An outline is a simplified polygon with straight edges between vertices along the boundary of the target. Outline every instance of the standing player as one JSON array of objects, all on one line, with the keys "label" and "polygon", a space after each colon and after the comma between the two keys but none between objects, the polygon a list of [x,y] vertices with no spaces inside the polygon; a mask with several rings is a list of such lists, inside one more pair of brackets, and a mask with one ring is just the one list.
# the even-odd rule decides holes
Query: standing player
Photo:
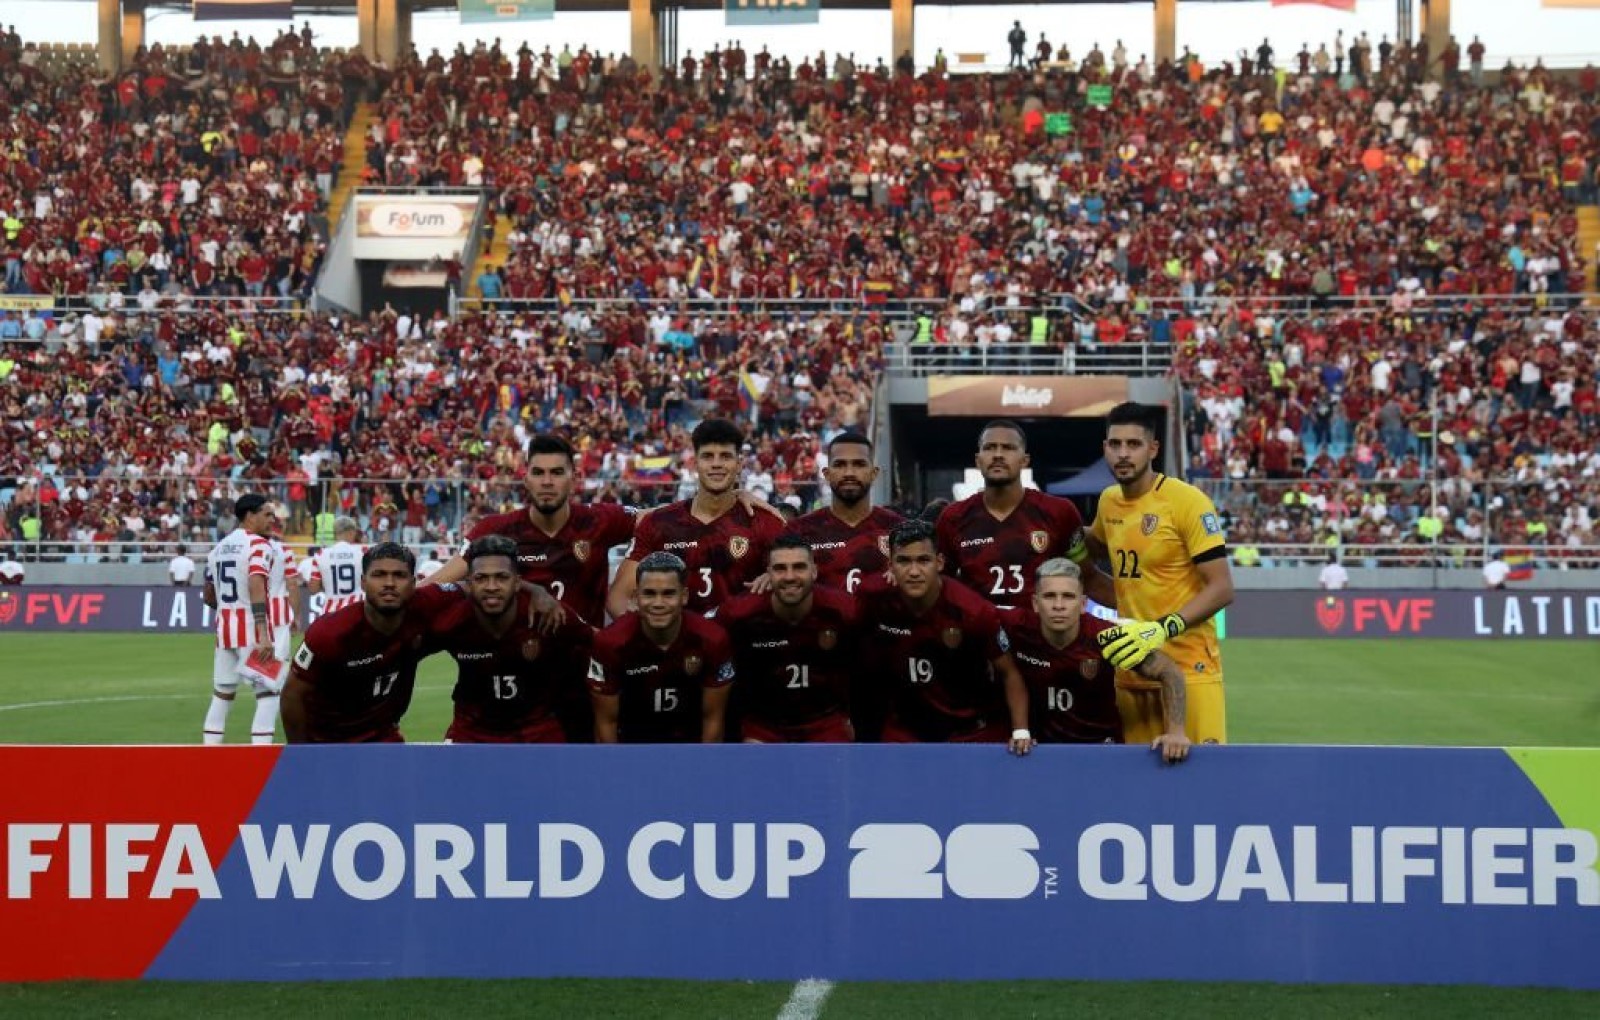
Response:
[{"label": "standing player", "polygon": [[273,563],[268,582],[269,620],[273,632],[274,656],[281,662],[288,663],[292,645],[292,636],[298,618],[295,611],[300,585],[300,574],[293,550],[282,541],[282,522],[275,517],[273,533],[269,538],[273,553]]},{"label": "standing player", "polygon": [[493,535],[475,540],[467,549],[466,597],[434,618],[427,647],[446,650],[457,662],[458,674],[453,692],[454,718],[445,736],[448,743],[566,743],[565,733],[557,713],[565,696],[563,668],[575,656],[589,657],[594,630],[573,614],[553,633],[541,634],[529,623],[531,594],[519,591],[516,541]]},{"label": "standing player", "polygon": [[947,506],[937,519],[937,543],[947,571],[999,607],[1028,604],[1036,571],[1045,560],[1063,556],[1082,565],[1088,595],[1103,604],[1111,604],[1112,584],[1089,560],[1080,514],[1073,502],[1024,487],[1023,470],[1031,463],[1025,434],[1020,426],[1010,421],[992,421],[981,431],[976,461],[984,482],[984,491]]},{"label": "standing player", "polygon": [[[566,440],[552,435],[537,435],[530,441],[526,480],[529,501],[525,507],[482,518],[467,536],[469,543],[491,535],[502,535],[515,541],[518,567],[522,580],[547,587],[556,598],[570,606],[588,622],[603,621],[609,571],[608,550],[634,538],[636,511],[616,504],[580,504],[573,500],[576,477],[574,450]],[[468,576],[465,550],[428,578],[430,584],[454,583]]]},{"label": "standing player", "polygon": [[776,539],[767,557],[770,593],[737,596],[718,609],[716,621],[725,628],[733,645],[735,666],[740,682],[733,696],[738,706],[743,741],[747,743],[812,742],[849,742],[855,739],[848,710],[851,677],[858,669],[858,618],[854,600],[840,590],[817,586],[817,569],[806,539],[787,533]]},{"label": "standing player", "polygon": [[382,542],[367,550],[362,563],[362,600],[318,619],[309,629],[295,657],[283,694],[282,716],[286,738],[291,743],[403,742],[398,726],[412,699],[418,662],[428,651],[423,645],[433,619],[463,597],[453,586],[415,590],[415,555],[399,543]]},{"label": "standing player", "polygon": [[1006,742],[1009,729],[1012,752],[1025,755],[1033,744],[1027,722],[1027,691],[1010,654],[1010,645],[997,608],[957,580],[943,578],[944,560],[936,550],[934,528],[924,521],[906,521],[890,535],[892,586],[880,580],[864,585],[859,599],[863,642],[869,642],[889,706],[882,738],[887,742]]},{"label": "standing player", "polygon": [[[1117,705],[1114,667],[1104,657],[1097,637],[1114,625],[1086,613],[1080,567],[1067,559],[1055,558],[1039,567],[1031,607],[1002,611],[1006,632],[1012,643],[1012,655],[1029,691],[1029,730],[1040,743],[1122,743],[1123,729]],[[1185,692],[1181,670],[1159,651],[1145,658],[1136,668],[1139,675],[1160,685],[1165,728],[1151,743],[1167,762],[1179,762],[1187,758],[1190,742],[1185,733]]]},{"label": "standing player", "polygon": [[687,568],[689,609],[698,613],[710,612],[733,595],[744,594],[764,572],[767,548],[786,526],[782,517],[771,510],[739,513],[740,449],[744,436],[738,426],[727,420],[711,419],[701,422],[691,434],[699,486],[695,496],[655,510],[638,522],[633,540],[611,586],[608,608],[614,618],[626,613],[635,594],[638,564],[652,553],[664,551],[680,556]]},{"label": "standing player", "polygon": [[687,565],[675,554],[658,552],[647,556],[637,565],[637,612],[626,614],[596,635],[589,674],[598,743],[723,743],[727,702],[735,673],[729,637],[720,625],[686,610],[689,598]]},{"label": "standing player", "polygon": [[320,593],[325,597],[321,615],[331,614],[361,599],[361,565],[364,549],[359,543],[360,531],[357,522],[348,516],[341,516],[333,522],[336,542],[320,552],[314,559],[314,568],[309,585],[312,595]]},{"label": "standing player", "polygon": [[873,462],[872,441],[858,432],[844,432],[828,443],[828,465],[824,473],[832,494],[831,505],[805,515],[790,523],[786,533],[801,538],[812,551],[819,583],[853,593],[864,579],[884,576],[888,566],[888,533],[905,518],[893,511],[872,505],[871,487],[880,472]]},{"label": "standing player", "polygon": [[[1149,654],[1163,647],[1183,672],[1186,681],[1187,733],[1197,743],[1226,743],[1226,716],[1220,650],[1212,617],[1233,600],[1234,590],[1222,527],[1213,503],[1195,487],[1152,470],[1160,449],[1158,410],[1134,403],[1123,403],[1108,414],[1105,456],[1118,483],[1103,491],[1090,533],[1093,544],[1104,547],[1114,574],[1116,605],[1125,620],[1099,636],[1107,658],[1123,671],[1134,669]],[[1162,708],[1159,684],[1123,673],[1119,675],[1118,701],[1128,742],[1150,742],[1162,731]]]},{"label": "standing player", "polygon": [[[238,498],[232,508],[239,525],[216,545],[207,557],[203,600],[216,614],[216,648],[214,653],[213,694],[203,725],[203,743],[214,746],[223,743],[227,718],[235,699],[240,678],[239,668],[251,654],[272,654],[274,637],[269,618],[268,587],[275,559],[269,535],[276,522],[271,503],[261,494],[249,493]],[[274,738],[278,706],[278,690],[255,685],[256,709],[252,724],[252,744],[271,744]]]}]

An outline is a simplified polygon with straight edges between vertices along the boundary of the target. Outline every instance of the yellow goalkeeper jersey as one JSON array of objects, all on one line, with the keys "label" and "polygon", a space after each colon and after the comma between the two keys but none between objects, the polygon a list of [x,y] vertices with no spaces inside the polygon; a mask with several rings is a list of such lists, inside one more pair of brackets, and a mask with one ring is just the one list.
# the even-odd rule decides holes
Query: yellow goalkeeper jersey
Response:
[{"label": "yellow goalkeeper jersey", "polygon": [[[1197,563],[1227,556],[1221,521],[1211,500],[1196,487],[1157,473],[1155,486],[1138,498],[1126,499],[1116,484],[1103,490],[1090,533],[1108,548],[1119,616],[1155,622],[1178,610],[1205,587]],[[1221,681],[1220,651],[1213,620],[1206,620],[1165,643],[1163,651],[1179,665],[1189,682]],[[1131,686],[1148,686],[1135,678],[1118,678]]]}]

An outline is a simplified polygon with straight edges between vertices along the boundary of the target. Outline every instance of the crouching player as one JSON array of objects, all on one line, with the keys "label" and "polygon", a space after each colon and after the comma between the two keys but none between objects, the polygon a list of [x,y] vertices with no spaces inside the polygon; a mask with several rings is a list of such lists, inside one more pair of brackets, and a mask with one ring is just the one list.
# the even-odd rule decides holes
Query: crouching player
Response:
[{"label": "crouching player", "polygon": [[739,683],[733,695],[745,743],[848,742],[853,740],[848,694],[852,672],[859,669],[855,601],[842,591],[817,586],[817,569],[808,540],[792,533],[778,537],[766,556],[770,593],[738,596],[717,609],[716,620],[729,632]]},{"label": "crouching player", "polygon": [[594,630],[571,611],[553,632],[543,634],[532,622],[532,592],[520,588],[516,541],[496,534],[474,540],[466,551],[466,595],[434,618],[427,646],[449,653],[457,662],[458,676],[453,692],[454,716],[445,741],[457,743],[565,743],[567,738],[558,711],[564,701],[565,666],[578,654],[588,659]]},{"label": "crouching player", "polygon": [[[1004,611],[1001,616],[1012,647],[1012,656],[1028,689],[1028,723],[1033,739],[1042,743],[1123,743],[1123,728],[1117,702],[1115,670],[1101,647],[1102,635],[1115,630],[1115,625],[1086,613],[1083,579],[1079,566],[1066,558],[1053,558],[1039,566],[1030,606]],[[1150,744],[1169,764],[1186,760],[1191,744],[1185,732],[1186,690],[1182,673],[1171,659],[1155,651],[1139,662],[1132,672],[1160,685],[1164,727]]]}]

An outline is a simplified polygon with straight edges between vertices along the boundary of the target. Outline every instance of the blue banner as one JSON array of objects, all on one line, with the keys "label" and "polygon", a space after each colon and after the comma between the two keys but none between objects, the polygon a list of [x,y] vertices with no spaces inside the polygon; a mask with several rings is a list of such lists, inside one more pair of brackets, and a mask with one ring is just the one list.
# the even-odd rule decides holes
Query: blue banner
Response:
[{"label": "blue banner", "polygon": [[555,17],[555,0],[459,0],[460,19],[462,23],[483,23],[549,20]]},{"label": "blue banner", "polygon": [[1058,978],[1494,984],[1600,988],[1599,750],[1201,747],[1184,766],[1165,767],[1141,747],[1048,747],[1020,760],[993,746],[852,746],[574,747],[0,748],[0,774],[30,778],[0,785],[0,831],[6,835],[4,910],[15,930],[31,932],[0,958],[0,980],[76,976],[246,980],[528,976],[884,980]]},{"label": "blue banner", "polygon": [[193,0],[193,18],[197,21],[220,20],[293,20],[293,0]]},{"label": "blue banner", "polygon": [[754,26],[793,24],[814,24],[820,22],[820,0],[724,0],[726,24]]}]

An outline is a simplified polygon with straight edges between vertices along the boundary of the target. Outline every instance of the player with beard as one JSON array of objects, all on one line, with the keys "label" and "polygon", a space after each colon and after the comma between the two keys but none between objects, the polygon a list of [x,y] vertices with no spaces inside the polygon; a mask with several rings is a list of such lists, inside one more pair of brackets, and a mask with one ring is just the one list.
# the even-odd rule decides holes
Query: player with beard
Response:
[{"label": "player with beard", "polygon": [[790,523],[786,534],[801,538],[810,549],[815,562],[818,583],[854,593],[863,580],[884,576],[888,567],[888,533],[905,518],[894,511],[872,505],[871,488],[880,471],[874,463],[872,440],[857,432],[844,432],[828,443],[828,467],[823,471],[833,497],[830,506],[813,511]]},{"label": "player with beard", "polygon": [[718,609],[716,620],[729,632],[739,683],[732,698],[737,705],[744,743],[816,742],[849,742],[855,739],[848,709],[851,680],[859,668],[858,619],[854,600],[840,590],[817,585],[817,569],[806,540],[787,533],[776,540],[768,554],[769,593],[737,596]]},{"label": "player with beard", "polygon": [[1111,581],[1090,562],[1081,516],[1073,502],[1024,487],[1023,470],[1031,463],[1025,432],[1015,422],[996,420],[983,427],[975,460],[985,482],[983,491],[946,507],[937,520],[937,546],[945,564],[945,570],[994,604],[1005,607],[1028,604],[1037,569],[1044,561],[1060,556],[1081,564],[1087,593],[1102,605],[1114,605]]},{"label": "player with beard", "polygon": [[[1029,730],[1040,743],[1122,743],[1124,734],[1117,704],[1115,670],[1100,648],[1100,636],[1115,625],[1086,613],[1080,567],[1064,558],[1055,558],[1040,566],[1030,607],[1001,611],[1015,662],[1029,691]],[[1136,669],[1140,676],[1160,686],[1165,727],[1150,744],[1169,764],[1186,760],[1191,744],[1185,733],[1186,700],[1182,673],[1171,659],[1157,652],[1146,657]]]},{"label": "player with beard", "polygon": [[1197,743],[1226,743],[1226,717],[1222,666],[1214,616],[1233,601],[1234,589],[1222,525],[1212,502],[1201,490],[1153,469],[1160,452],[1158,408],[1125,402],[1109,411],[1104,451],[1117,483],[1103,491],[1090,533],[1090,545],[1107,556],[1115,578],[1116,605],[1124,619],[1100,637],[1107,658],[1120,669],[1118,699],[1128,742],[1148,742],[1160,733],[1163,723],[1160,687],[1132,672],[1149,654],[1163,649],[1184,673],[1187,703],[1187,734]]},{"label": "player with beard", "polygon": [[767,549],[786,526],[782,516],[766,507],[752,514],[737,512],[740,502],[740,451],[745,435],[735,423],[721,419],[709,419],[700,423],[691,434],[699,489],[695,496],[654,510],[638,522],[633,541],[612,583],[606,607],[614,618],[620,618],[630,610],[636,591],[638,565],[653,552],[669,552],[681,558],[687,567],[688,608],[697,614],[712,611],[730,597],[747,592],[764,573]]},{"label": "player with beard", "polygon": [[637,611],[626,614],[596,635],[589,674],[598,743],[723,743],[727,704],[735,670],[729,638],[721,626],[685,609],[688,603],[688,569],[680,557],[658,551],[645,557],[637,566]]},{"label": "player with beard", "polygon": [[411,551],[398,543],[386,542],[370,547],[362,558],[362,601],[318,618],[308,629],[282,693],[282,724],[289,743],[404,742],[398,726],[412,699],[418,662],[425,655],[424,641],[433,618],[462,597],[455,587],[415,588],[415,558]]},{"label": "player with beard", "polygon": [[1034,744],[1027,727],[1027,690],[1010,654],[1010,643],[997,608],[960,582],[943,576],[944,563],[935,546],[934,527],[923,521],[906,521],[890,534],[892,584],[879,579],[863,585],[859,600],[862,641],[866,644],[889,709],[882,736],[886,742],[1008,742],[1013,753],[1026,754]]},{"label": "player with beard", "polygon": [[446,735],[447,743],[564,743],[567,737],[557,713],[565,696],[565,671],[578,655],[587,663],[594,631],[574,613],[554,632],[541,635],[530,622],[532,594],[519,590],[516,541],[504,536],[492,535],[475,540],[467,549],[466,597],[434,618],[425,650],[443,649],[455,659],[459,674],[453,691],[454,717]]}]

